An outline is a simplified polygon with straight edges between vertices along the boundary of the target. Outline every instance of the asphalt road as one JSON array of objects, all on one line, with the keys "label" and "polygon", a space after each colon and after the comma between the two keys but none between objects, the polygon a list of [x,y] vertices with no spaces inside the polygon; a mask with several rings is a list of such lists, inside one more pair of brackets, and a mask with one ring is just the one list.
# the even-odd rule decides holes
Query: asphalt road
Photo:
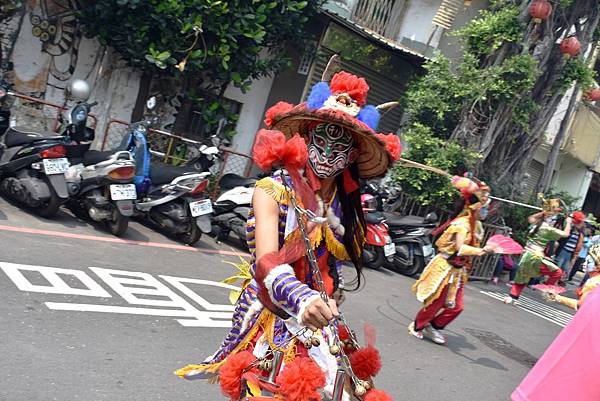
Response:
[{"label": "asphalt road", "polygon": [[[124,240],[117,240],[87,222],[77,220],[65,211],[53,220],[44,220],[0,198],[0,401],[95,401],[222,400],[218,386],[199,381],[187,382],[172,375],[173,370],[189,363],[199,362],[214,351],[225,334],[231,309],[228,300],[229,290],[217,283],[236,271],[224,261],[237,261],[240,250],[227,245],[217,245],[211,237],[204,237],[195,248],[183,246],[141,224],[133,222]],[[504,305],[495,298],[509,287],[472,284],[466,290],[464,313],[447,330],[448,345],[444,347],[410,337],[405,329],[420,306],[409,291],[414,280],[386,271],[366,271],[366,287],[349,295],[343,311],[357,332],[366,321],[377,328],[377,344],[383,358],[383,369],[376,381],[377,386],[388,391],[396,400],[493,401],[505,400],[568,320],[568,315],[556,306],[539,305],[533,300],[522,308]]]}]

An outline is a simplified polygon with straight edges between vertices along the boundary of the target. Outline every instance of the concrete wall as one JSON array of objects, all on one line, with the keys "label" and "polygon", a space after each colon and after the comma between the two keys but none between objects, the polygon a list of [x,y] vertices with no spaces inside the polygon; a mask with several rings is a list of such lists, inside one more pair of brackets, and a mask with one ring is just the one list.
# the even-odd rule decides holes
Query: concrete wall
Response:
[{"label": "concrete wall", "polygon": [[[423,43],[427,42],[434,28],[432,21],[441,4],[441,0],[408,0],[404,14],[401,23],[399,34],[399,40],[403,37]],[[433,47],[437,47],[439,40],[439,36],[434,38],[430,44]]]},{"label": "concrete wall", "polygon": [[488,8],[489,4],[489,0],[473,0],[470,6],[462,6],[457,15],[450,31],[445,31],[441,38],[440,37],[438,48],[444,55],[452,60],[460,60],[462,52],[461,46],[459,38],[449,35],[450,32],[463,27],[473,19],[476,18],[481,10]]},{"label": "concrete wall", "polygon": [[[34,1],[30,0],[16,17],[1,26],[2,35],[10,39],[3,42],[3,54],[8,54],[14,65],[14,71],[10,77],[14,84],[14,89],[18,92],[58,104],[64,104],[63,88],[73,79],[85,79],[92,87],[90,101],[97,101],[100,103],[91,111],[99,116],[96,131],[97,144],[101,141],[107,121],[111,118],[129,121],[137,96],[139,88],[140,74],[127,67],[111,50],[102,46],[95,40],[84,38],[73,14],[76,10],[64,13],[64,8],[50,0]],[[40,129],[52,129],[57,110],[50,107],[43,107],[27,102],[18,101],[15,105],[13,123],[30,126]],[[32,15],[37,16],[41,21],[47,20],[56,25],[56,34],[50,35],[49,40],[41,41],[42,36],[34,37],[35,26],[32,22]]]},{"label": "concrete wall", "polygon": [[585,199],[593,174],[585,165],[567,155],[561,155],[555,175],[552,182],[552,187],[560,191],[567,192],[573,196],[579,198],[577,207],[581,207]]}]

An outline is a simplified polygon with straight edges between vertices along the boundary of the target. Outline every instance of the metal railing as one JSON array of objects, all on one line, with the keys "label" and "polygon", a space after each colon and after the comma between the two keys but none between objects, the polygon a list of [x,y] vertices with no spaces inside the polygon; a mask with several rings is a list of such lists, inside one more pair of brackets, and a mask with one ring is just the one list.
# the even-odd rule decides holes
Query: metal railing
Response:
[{"label": "metal railing", "polygon": [[[11,117],[16,119],[18,124],[22,124],[34,129],[38,129],[46,131],[58,132],[60,125],[59,119],[62,113],[70,108],[65,105],[60,105],[38,98],[26,95],[16,92],[10,91],[9,95],[15,100],[11,107],[12,110]],[[99,120],[95,114],[91,113],[87,115],[91,120],[90,128],[95,128]],[[25,116],[25,121],[18,121]],[[36,105],[31,105],[32,102]]]},{"label": "metal railing", "polygon": [[253,160],[251,156],[246,154],[235,151],[231,149],[221,149],[223,156],[217,173],[215,177],[211,199],[216,200],[221,193],[220,186],[220,181],[223,175],[229,173],[233,173],[244,176],[248,176],[251,172],[254,166]]}]

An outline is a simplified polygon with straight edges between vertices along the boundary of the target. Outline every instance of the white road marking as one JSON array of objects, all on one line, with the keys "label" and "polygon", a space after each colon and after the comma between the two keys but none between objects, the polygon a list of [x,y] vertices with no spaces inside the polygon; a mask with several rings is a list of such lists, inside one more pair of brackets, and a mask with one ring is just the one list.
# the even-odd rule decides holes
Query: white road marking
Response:
[{"label": "white road marking", "polygon": [[[70,295],[78,295],[110,298],[111,295],[83,271],[77,270],[43,266],[37,266],[0,262],[0,267],[5,273],[21,291],[59,294]],[[23,271],[39,272],[51,285],[39,285],[31,283],[24,275]],[[68,275],[72,276],[81,282],[87,288],[72,288],[57,274]]]},{"label": "white road marking", "polygon": [[[552,307],[546,304],[536,301],[525,296],[520,296],[516,307],[527,312],[537,316],[550,322],[558,325],[564,327],[570,322],[572,315]],[[479,291],[483,294],[501,301],[509,294],[499,292],[483,291]]]},{"label": "white road marking", "polygon": [[[194,284],[214,287],[228,291],[240,289],[238,287],[213,281],[169,276],[158,276],[200,306],[203,310],[197,308],[150,273],[90,267],[95,274],[127,303],[134,306],[106,305],[69,302],[45,302],[46,307],[53,310],[110,313],[173,317],[177,317],[176,321],[184,327],[231,327],[231,320],[235,307],[231,305],[214,304],[208,301],[202,296],[184,284]],[[13,282],[19,290],[42,293],[112,298],[114,297],[89,275],[85,272],[80,270],[41,266],[26,265],[0,262],[0,267]],[[49,285],[32,284],[22,272],[37,272],[47,280]],[[73,288],[60,276],[69,275],[77,279],[85,288]]]}]

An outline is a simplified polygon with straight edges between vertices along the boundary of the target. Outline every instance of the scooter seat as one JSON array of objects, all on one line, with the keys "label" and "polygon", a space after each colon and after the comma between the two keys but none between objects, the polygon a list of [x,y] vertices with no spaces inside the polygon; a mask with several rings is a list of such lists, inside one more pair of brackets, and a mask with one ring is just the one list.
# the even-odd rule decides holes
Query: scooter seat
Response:
[{"label": "scooter seat", "polygon": [[48,139],[58,140],[65,139],[54,132],[35,130],[25,127],[11,127],[6,131],[5,140],[6,147],[14,147],[23,145],[43,140],[50,140]]},{"label": "scooter seat", "polygon": [[379,212],[368,212],[364,214],[366,224],[378,224],[382,223],[385,219],[385,217]]},{"label": "scooter seat", "polygon": [[385,213],[386,223],[391,227],[398,227],[402,226],[407,227],[424,227],[434,225],[430,223],[426,223],[424,217],[414,216],[399,216],[395,214],[391,213]]},{"label": "scooter seat", "polygon": [[199,173],[193,166],[175,166],[162,163],[155,163],[153,162],[150,167],[150,177],[153,185],[160,185],[170,183],[174,179],[187,173]]},{"label": "scooter seat", "polygon": [[247,187],[252,186],[256,183],[257,179],[252,177],[243,177],[239,175],[231,173],[229,173],[222,176],[219,185],[222,189],[230,189],[241,186]]},{"label": "scooter seat", "polygon": [[83,166],[89,166],[94,165],[107,160],[116,152],[110,150],[108,151],[104,151],[88,150],[83,156]]}]

